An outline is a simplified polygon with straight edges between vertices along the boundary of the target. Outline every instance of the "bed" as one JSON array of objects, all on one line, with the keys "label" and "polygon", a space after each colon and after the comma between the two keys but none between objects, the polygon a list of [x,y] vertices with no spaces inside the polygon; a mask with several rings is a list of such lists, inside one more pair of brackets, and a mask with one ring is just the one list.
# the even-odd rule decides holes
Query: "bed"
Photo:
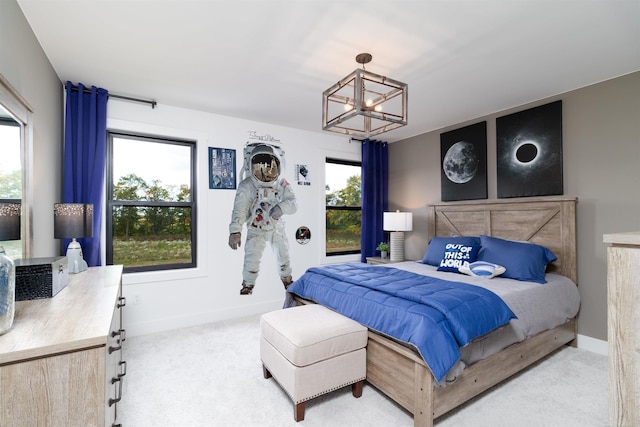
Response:
[{"label": "bed", "polygon": [[[435,419],[518,372],[564,345],[572,343],[576,336],[577,320],[572,318],[520,341],[475,360],[455,375],[455,381],[442,388],[417,350],[370,328],[367,349],[367,381],[414,415],[414,426],[432,426]],[[576,210],[577,198],[560,196],[452,202],[428,205],[428,237],[473,236],[486,235],[501,239],[535,243],[551,250],[557,259],[547,267],[548,278],[555,280],[554,276],[565,276],[573,285],[577,287],[576,227]],[[296,304],[304,304],[312,302],[295,294]]]}]

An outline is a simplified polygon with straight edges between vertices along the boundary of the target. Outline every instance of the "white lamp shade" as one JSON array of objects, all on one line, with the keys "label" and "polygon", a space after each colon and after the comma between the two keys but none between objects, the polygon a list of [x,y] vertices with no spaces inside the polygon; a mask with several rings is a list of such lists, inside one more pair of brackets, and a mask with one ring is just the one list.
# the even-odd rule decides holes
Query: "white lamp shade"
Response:
[{"label": "white lamp shade", "polygon": [[412,231],[412,212],[401,212],[397,211],[395,212],[383,212],[383,229],[386,231]]}]

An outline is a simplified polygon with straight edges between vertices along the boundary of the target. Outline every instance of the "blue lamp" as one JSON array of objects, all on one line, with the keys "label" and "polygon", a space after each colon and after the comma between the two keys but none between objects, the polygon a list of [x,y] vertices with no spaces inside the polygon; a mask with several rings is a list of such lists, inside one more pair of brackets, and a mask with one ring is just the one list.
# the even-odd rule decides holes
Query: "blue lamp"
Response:
[{"label": "blue lamp", "polygon": [[88,268],[87,264],[83,257],[82,249],[80,244],[75,238],[82,238],[93,237],[93,204],[71,203],[58,203],[54,205],[54,238],[59,239],[72,239],[67,248],[66,253],[69,273],[78,273],[84,271]]},{"label": "blue lamp", "polygon": [[[15,265],[13,261],[5,252],[4,248],[0,244],[0,335],[9,331],[13,325],[15,306]],[[17,240],[21,238],[20,227],[21,203],[0,203],[0,241]]]}]

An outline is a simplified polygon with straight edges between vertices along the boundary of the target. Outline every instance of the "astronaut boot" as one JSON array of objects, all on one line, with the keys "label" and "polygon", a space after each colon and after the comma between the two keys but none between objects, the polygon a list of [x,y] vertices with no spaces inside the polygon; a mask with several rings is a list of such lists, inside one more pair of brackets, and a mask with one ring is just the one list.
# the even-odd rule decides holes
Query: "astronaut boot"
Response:
[{"label": "astronaut boot", "polygon": [[242,282],[242,287],[240,291],[240,295],[251,295],[253,291],[254,285],[247,285],[245,281]]},{"label": "astronaut boot", "polygon": [[282,282],[284,286],[285,290],[293,283],[292,277],[291,276],[287,276],[285,277],[281,277]]}]

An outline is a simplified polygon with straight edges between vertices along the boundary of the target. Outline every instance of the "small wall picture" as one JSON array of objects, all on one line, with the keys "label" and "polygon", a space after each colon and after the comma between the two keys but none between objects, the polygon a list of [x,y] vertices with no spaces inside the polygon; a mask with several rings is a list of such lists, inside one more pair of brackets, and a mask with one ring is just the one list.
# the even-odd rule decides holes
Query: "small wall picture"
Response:
[{"label": "small wall picture", "polygon": [[309,173],[309,169],[308,165],[300,164],[295,164],[295,179],[298,185],[302,185],[307,186],[311,185]]},{"label": "small wall picture", "polygon": [[448,201],[482,199],[487,199],[487,128],[485,121],[441,134],[441,195],[442,201]]},{"label": "small wall picture", "polygon": [[562,131],[562,101],[557,101],[505,116],[496,119],[497,179],[497,197],[504,198],[534,196],[557,195],[563,194],[563,178]]},{"label": "small wall picture", "polygon": [[235,149],[217,148],[209,147],[209,189],[236,189],[236,153]]},{"label": "small wall picture", "polygon": [[298,244],[305,245],[310,241],[311,237],[311,233],[309,228],[305,226],[300,226],[296,231],[295,237]]}]

